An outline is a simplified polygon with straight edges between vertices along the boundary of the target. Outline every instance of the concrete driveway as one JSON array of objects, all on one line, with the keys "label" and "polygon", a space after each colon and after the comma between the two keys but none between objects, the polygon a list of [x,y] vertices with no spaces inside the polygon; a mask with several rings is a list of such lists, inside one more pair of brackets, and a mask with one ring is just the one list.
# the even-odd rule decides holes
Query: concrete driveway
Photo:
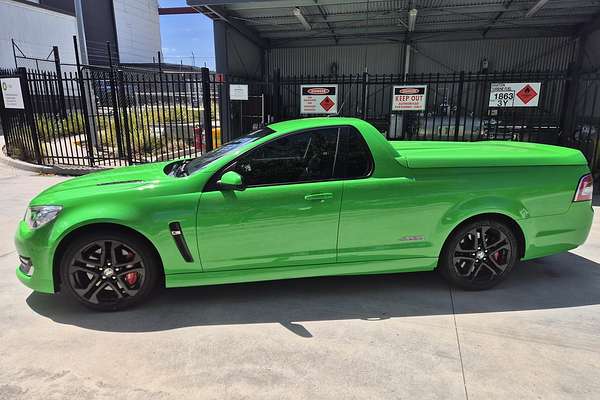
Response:
[{"label": "concrete driveway", "polygon": [[93,313],[60,297],[33,293],[15,279],[16,256],[12,242],[12,234],[30,198],[40,190],[64,179],[13,170],[0,164],[0,397],[6,399],[283,399],[600,399],[600,223],[598,209],[592,235],[584,246],[573,252],[520,264],[508,280],[495,289],[484,292],[466,292],[452,289],[434,273],[292,280],[265,283],[168,290],[148,304],[133,310],[117,313]]}]

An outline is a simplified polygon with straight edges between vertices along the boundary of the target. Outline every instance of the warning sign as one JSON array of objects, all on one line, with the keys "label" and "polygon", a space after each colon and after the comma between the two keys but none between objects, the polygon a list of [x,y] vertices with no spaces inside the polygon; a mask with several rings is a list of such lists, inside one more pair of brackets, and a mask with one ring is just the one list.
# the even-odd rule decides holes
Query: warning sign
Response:
[{"label": "warning sign", "polygon": [[393,86],[392,111],[424,111],[426,108],[427,85],[412,85],[408,86],[405,85],[401,86]]},{"label": "warning sign", "polygon": [[541,82],[530,83],[524,82],[522,83],[492,83],[490,88],[489,107],[497,108],[510,107],[536,107],[538,106],[541,89]]},{"label": "warning sign", "polygon": [[230,100],[248,100],[248,85],[244,84],[230,84]]},{"label": "warning sign", "polygon": [[300,114],[337,114],[338,108],[337,101],[338,85],[301,85],[301,100],[300,105],[301,107]]}]

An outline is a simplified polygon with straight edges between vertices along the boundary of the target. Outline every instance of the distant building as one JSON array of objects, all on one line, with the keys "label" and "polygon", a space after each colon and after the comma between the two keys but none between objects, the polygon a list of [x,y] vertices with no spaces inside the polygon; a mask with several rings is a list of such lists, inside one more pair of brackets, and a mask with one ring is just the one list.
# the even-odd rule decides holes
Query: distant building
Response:
[{"label": "distant building", "polygon": [[[160,29],[157,0],[81,0],[83,12],[83,22],[89,64],[102,65],[108,64],[107,41],[111,43],[112,57],[115,62],[128,63],[151,63],[161,48]],[[58,46],[62,62],[74,63],[75,57],[72,37],[77,34],[77,20],[75,14],[75,0],[39,0],[35,1],[17,0],[0,0],[0,67],[14,67],[15,63],[11,38],[19,48],[15,51],[18,56],[22,54],[28,57],[44,59],[50,54],[53,46]],[[18,66],[47,69],[53,67],[43,62],[23,59],[18,59]]]}]

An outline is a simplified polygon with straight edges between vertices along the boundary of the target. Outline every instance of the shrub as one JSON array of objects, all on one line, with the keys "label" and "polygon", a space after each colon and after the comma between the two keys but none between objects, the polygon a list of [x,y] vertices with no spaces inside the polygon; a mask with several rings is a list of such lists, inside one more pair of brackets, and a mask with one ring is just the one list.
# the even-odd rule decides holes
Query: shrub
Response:
[{"label": "shrub", "polygon": [[39,114],[35,116],[35,120],[38,136],[41,140],[48,141],[60,137],[68,136],[76,134],[81,134],[85,132],[84,118],[82,113],[78,111],[69,113],[64,119],[59,116],[44,114]]}]

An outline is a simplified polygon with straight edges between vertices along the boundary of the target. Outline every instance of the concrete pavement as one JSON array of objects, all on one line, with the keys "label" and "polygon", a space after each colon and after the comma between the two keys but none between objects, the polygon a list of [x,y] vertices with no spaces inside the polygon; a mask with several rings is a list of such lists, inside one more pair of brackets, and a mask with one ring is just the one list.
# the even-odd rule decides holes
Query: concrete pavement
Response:
[{"label": "concrete pavement", "polygon": [[348,399],[596,399],[600,397],[600,209],[589,241],[577,251],[520,264],[507,281],[489,292],[467,292],[452,289],[434,273],[311,279],[167,290],[150,303],[133,310],[116,313],[93,313],[61,297],[36,294],[21,285],[13,275],[17,262],[11,237],[29,199],[42,189],[66,178],[38,175],[0,166],[0,342],[0,399],[254,399]]}]

